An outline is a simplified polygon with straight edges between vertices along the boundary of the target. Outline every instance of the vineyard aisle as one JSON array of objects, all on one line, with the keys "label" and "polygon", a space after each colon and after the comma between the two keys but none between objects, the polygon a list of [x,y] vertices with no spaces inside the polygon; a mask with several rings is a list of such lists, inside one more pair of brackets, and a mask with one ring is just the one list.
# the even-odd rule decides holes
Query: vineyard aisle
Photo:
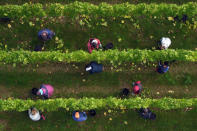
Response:
[{"label": "vineyard aisle", "polygon": [[[65,98],[73,97],[77,98],[86,97],[93,97],[98,98],[103,97],[114,96],[114,97],[118,96],[122,88],[131,88],[131,83],[138,80],[142,81],[144,90],[141,97],[158,98],[166,97],[181,98],[192,98],[197,97],[196,92],[197,92],[196,83],[197,76],[196,63],[184,63],[176,63],[172,64],[168,73],[161,75],[155,72],[155,67],[144,67],[140,65],[132,65],[137,67],[132,71],[127,71],[130,67],[123,67],[124,71],[119,72],[115,72],[109,65],[105,65],[105,71],[99,74],[93,75],[84,72],[84,64],[55,64],[41,65],[35,69],[31,66],[25,67],[18,67],[14,68],[10,66],[0,67],[0,90],[2,93],[1,97],[5,99],[9,97],[20,98],[24,99],[30,97],[35,98],[29,94],[33,87],[38,87],[44,83],[52,84],[55,88],[55,92],[52,98],[67,97]],[[187,65],[187,67],[184,66]]]}]

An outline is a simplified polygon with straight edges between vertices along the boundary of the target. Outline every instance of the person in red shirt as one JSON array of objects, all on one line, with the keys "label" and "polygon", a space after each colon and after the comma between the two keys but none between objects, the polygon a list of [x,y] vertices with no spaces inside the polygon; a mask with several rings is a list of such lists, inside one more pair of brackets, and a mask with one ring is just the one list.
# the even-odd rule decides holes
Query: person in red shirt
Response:
[{"label": "person in red shirt", "polygon": [[142,86],[141,81],[136,81],[138,82],[133,82],[132,87],[133,85],[133,90],[132,94],[135,95],[136,95],[140,94],[142,90]]},{"label": "person in red shirt", "polygon": [[102,50],[102,45],[99,39],[95,38],[91,38],[90,40],[89,38],[88,45],[87,43],[89,53],[92,53],[92,50],[97,49],[97,51],[100,47]]}]

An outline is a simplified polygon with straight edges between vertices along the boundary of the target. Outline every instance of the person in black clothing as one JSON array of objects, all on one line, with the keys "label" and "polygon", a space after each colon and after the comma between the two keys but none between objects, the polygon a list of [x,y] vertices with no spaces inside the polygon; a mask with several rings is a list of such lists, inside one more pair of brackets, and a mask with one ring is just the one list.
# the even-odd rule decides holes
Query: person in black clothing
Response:
[{"label": "person in black clothing", "polygon": [[90,64],[86,65],[86,66],[85,70],[91,74],[96,73],[102,72],[103,70],[103,65],[101,64],[96,63],[98,62],[92,61]]},{"label": "person in black clothing", "polygon": [[149,108],[140,108],[140,110],[138,112],[141,117],[147,120],[152,120],[156,119],[156,114],[152,113]]},{"label": "person in black clothing", "polygon": [[130,92],[128,88],[124,88],[121,90],[120,97],[123,98],[128,97]]}]

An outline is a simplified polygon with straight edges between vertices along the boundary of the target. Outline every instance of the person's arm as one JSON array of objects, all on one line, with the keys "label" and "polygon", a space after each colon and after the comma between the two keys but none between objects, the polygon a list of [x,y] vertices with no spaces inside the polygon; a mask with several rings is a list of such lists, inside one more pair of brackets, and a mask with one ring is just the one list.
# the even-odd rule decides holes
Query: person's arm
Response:
[{"label": "person's arm", "polygon": [[31,114],[31,109],[28,109],[28,114]]},{"label": "person's arm", "polygon": [[100,42],[99,47],[101,49],[103,49],[102,44]]}]

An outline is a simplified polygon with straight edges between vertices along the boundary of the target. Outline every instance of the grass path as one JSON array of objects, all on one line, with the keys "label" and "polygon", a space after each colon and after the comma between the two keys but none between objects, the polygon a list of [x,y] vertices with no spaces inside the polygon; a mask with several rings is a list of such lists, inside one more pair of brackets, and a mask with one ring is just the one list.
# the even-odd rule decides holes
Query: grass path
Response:
[{"label": "grass path", "polygon": [[[174,110],[168,111],[154,110],[153,112],[157,114],[157,119],[154,121],[146,121],[139,117],[134,110],[124,111],[117,111],[113,110],[109,114],[108,111],[97,111],[97,116],[93,117],[88,117],[87,121],[83,122],[76,122],[71,118],[71,113],[64,110],[60,110],[56,112],[45,112],[46,120],[44,121],[35,122],[31,121],[28,117],[27,112],[0,112],[0,129],[8,131],[19,131],[24,130],[35,131],[56,131],[54,130],[63,131],[67,130],[72,131],[77,131],[75,130],[85,131],[121,131],[119,130],[128,131],[135,130],[140,131],[144,131],[145,128],[148,131],[167,131],[165,130],[172,131],[195,131],[197,127],[196,122],[197,112],[196,108],[190,111],[186,111],[184,108],[180,110]],[[113,120],[108,120],[111,118]],[[106,112],[106,115],[103,113]]]},{"label": "grass path", "polygon": [[[107,70],[112,66],[105,66],[106,71],[95,75],[91,75],[87,73],[82,75],[84,67],[82,65],[84,64],[75,64],[75,69],[73,64],[57,64],[41,65],[33,71],[31,66],[22,68],[20,67],[15,68],[9,67],[0,67],[0,90],[2,93],[1,97],[4,98],[12,97],[21,98],[29,98],[29,91],[34,87],[39,87],[43,83],[49,83],[55,87],[55,92],[52,98],[61,97],[74,97],[78,98],[86,96],[87,97],[97,97],[95,98],[114,96],[118,96],[122,88],[131,88],[131,83],[134,81],[141,80],[143,84],[144,88],[143,92],[142,97],[159,98],[166,96],[177,98],[186,98],[197,97],[196,93],[197,89],[196,87],[197,81],[196,82],[197,76],[196,63],[174,63],[170,68],[169,72],[163,75],[156,73],[154,67],[146,67],[144,72],[142,66],[140,72],[137,65],[133,71],[128,71],[116,72],[113,70]],[[168,90],[173,90],[175,93],[169,93]],[[187,67],[184,66],[187,65]],[[156,93],[159,92],[159,94]]]},{"label": "grass path", "polygon": [[[38,39],[37,35],[38,31],[44,28],[48,28],[52,30],[56,33],[56,41],[55,37],[50,41],[46,43],[45,50],[64,50],[68,49],[72,51],[82,49],[87,50],[86,46],[89,38],[95,37],[101,40],[101,43],[104,45],[110,42],[114,43],[114,48],[117,48],[121,50],[129,48],[150,49],[157,46],[157,41],[163,37],[170,37],[172,43],[170,48],[175,49],[183,49],[194,50],[197,48],[196,43],[197,39],[196,34],[197,30],[189,29],[188,26],[190,25],[181,25],[181,23],[178,23],[174,26],[172,22],[167,20],[167,18],[160,19],[148,18],[143,17],[135,18],[130,19],[118,18],[114,20],[111,18],[104,18],[104,22],[101,21],[101,18],[95,22],[92,17],[92,21],[87,20],[85,21],[89,21],[89,25],[80,26],[80,22],[81,18],[72,21],[71,19],[65,17],[55,18],[50,18],[46,17],[48,18],[37,21],[32,19],[27,22],[13,20],[15,21],[11,25],[9,29],[7,24],[0,24],[0,39],[2,44],[0,46],[1,49],[16,49],[17,50],[21,48],[27,50],[33,50],[36,45],[41,43]],[[107,22],[107,27],[100,25],[105,22]],[[30,26],[28,22],[32,22],[36,26]],[[124,19],[124,24],[120,22]],[[82,22],[85,22],[84,18]],[[139,25],[139,28],[136,26]],[[87,26],[91,25],[91,27]],[[5,48],[5,44],[7,47]]]}]

